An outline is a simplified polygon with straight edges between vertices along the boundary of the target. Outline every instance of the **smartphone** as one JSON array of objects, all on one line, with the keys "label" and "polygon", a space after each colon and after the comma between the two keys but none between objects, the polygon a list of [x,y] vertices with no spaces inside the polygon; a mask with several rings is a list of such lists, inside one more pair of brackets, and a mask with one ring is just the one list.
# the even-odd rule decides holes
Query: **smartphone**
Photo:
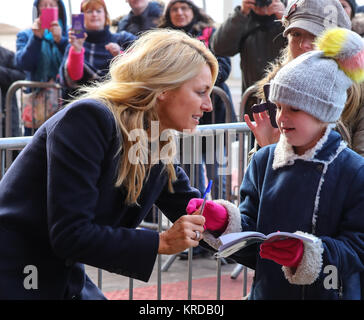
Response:
[{"label": "smartphone", "polygon": [[273,103],[269,101],[269,92],[270,86],[271,85],[267,84],[263,86],[263,89],[266,102],[259,104],[253,105],[251,109],[253,113],[259,113],[264,111],[268,111],[269,116],[272,127],[277,128],[278,128],[275,117],[276,117],[276,105]]},{"label": "smartphone", "polygon": [[84,14],[82,13],[78,14],[72,14],[72,30],[73,30],[76,37],[77,38],[83,38],[84,36],[85,29],[84,26]]},{"label": "smartphone", "polygon": [[52,7],[54,8],[45,8],[41,9],[41,13],[40,17],[41,23],[41,28],[44,29],[50,29],[52,21],[58,21],[58,8],[56,7]]}]

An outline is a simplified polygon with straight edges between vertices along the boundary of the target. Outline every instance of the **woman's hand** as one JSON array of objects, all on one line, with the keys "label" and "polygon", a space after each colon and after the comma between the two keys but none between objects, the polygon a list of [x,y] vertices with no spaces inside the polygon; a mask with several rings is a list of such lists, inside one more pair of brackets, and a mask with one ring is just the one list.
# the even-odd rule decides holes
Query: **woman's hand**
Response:
[{"label": "woman's hand", "polygon": [[61,41],[62,35],[62,30],[58,22],[59,21],[52,21],[51,24],[49,31],[52,33],[54,41],[57,43],[59,43]]},{"label": "woman's hand", "polygon": [[33,32],[34,35],[39,38],[42,39],[44,34],[44,29],[41,28],[41,23],[40,18],[36,18],[38,19],[35,19],[31,28]]},{"label": "woman's hand", "polygon": [[115,57],[116,56],[119,54],[120,54],[121,50],[120,46],[116,43],[113,43],[111,42],[106,45],[105,44],[105,49],[109,51],[111,54],[111,55]]},{"label": "woman's hand", "polygon": [[79,53],[80,52],[82,51],[83,45],[87,37],[87,33],[84,33],[84,37],[82,38],[77,38],[75,35],[73,30],[71,28],[68,34],[69,36],[69,42],[73,48],[74,51]]},{"label": "woman's hand", "polygon": [[[205,218],[201,215],[195,214],[197,215],[186,215],[182,216],[173,224],[171,228],[163,232],[159,236],[159,243],[158,254],[175,254],[183,251],[188,248],[198,246],[199,242],[203,237],[202,234],[204,230],[203,226],[205,222]],[[196,231],[200,234],[198,239],[196,239],[197,234]]]},{"label": "woman's hand", "polygon": [[280,135],[279,129],[272,127],[268,113],[265,111],[258,113],[253,113],[253,117],[255,122],[255,124],[250,121],[249,115],[245,114],[244,119],[250,129],[253,133],[258,144],[261,147],[272,144],[278,142]]}]

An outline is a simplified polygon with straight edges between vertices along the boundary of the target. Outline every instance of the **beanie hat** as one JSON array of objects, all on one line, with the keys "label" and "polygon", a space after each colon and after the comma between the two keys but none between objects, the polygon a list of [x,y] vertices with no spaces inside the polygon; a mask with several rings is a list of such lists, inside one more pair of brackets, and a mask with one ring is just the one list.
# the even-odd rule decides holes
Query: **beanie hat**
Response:
[{"label": "beanie hat", "polygon": [[292,106],[308,113],[320,120],[324,122],[336,122],[340,117],[345,105],[347,97],[347,89],[351,86],[353,81],[359,83],[364,80],[364,41],[358,34],[350,30],[341,28],[334,28],[326,31],[316,40],[316,50],[301,55],[284,66],[279,71],[271,82],[270,89],[269,100],[275,103],[283,103]]},{"label": "beanie hat", "polygon": [[339,0],[292,0],[286,8],[282,20],[282,22],[285,28],[283,35],[287,36],[289,32],[292,28],[301,28],[311,33],[316,36],[320,35],[325,29],[336,27],[351,29],[351,23],[350,19]]}]

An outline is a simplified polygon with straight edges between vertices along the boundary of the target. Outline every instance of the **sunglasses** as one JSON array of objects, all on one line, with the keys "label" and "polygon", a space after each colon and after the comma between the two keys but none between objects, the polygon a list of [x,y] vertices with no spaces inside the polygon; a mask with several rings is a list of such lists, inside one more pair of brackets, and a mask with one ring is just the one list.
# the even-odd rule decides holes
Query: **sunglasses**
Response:
[{"label": "sunglasses", "polygon": [[263,88],[266,102],[260,104],[256,104],[251,107],[252,112],[255,113],[260,113],[266,111],[268,111],[268,113],[272,127],[277,128],[278,128],[278,126],[276,122],[276,108],[277,108],[275,104],[269,101],[268,96],[269,98],[269,84],[265,84]]}]

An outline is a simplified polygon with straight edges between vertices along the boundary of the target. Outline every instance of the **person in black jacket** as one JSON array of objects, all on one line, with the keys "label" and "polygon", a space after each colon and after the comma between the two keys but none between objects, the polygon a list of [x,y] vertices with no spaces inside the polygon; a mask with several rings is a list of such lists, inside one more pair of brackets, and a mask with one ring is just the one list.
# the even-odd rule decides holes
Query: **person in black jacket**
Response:
[{"label": "person in black jacket", "polygon": [[[205,218],[201,215],[186,215],[186,207],[190,199],[201,196],[199,191],[191,187],[185,172],[175,163],[175,131],[195,130],[203,113],[213,110],[210,95],[218,73],[218,63],[212,53],[200,42],[179,31],[158,30],[145,33],[123,54],[114,59],[106,80],[84,88],[85,94],[61,110],[43,124],[7,171],[0,183],[0,299],[104,299],[103,294],[85,274],[84,264],[148,282],[158,254],[174,254],[199,244],[204,227]],[[136,229],[154,203],[175,224],[161,233],[151,230]]]},{"label": "person in black jacket", "polygon": [[[12,83],[16,81],[25,79],[25,73],[16,66],[14,58],[16,54],[4,47],[0,46],[0,77],[1,99],[1,112],[5,113],[5,100],[7,92]],[[12,136],[20,136],[19,111],[16,96],[14,95],[11,100],[12,124]],[[5,136],[5,115],[2,121],[2,136]]]}]

